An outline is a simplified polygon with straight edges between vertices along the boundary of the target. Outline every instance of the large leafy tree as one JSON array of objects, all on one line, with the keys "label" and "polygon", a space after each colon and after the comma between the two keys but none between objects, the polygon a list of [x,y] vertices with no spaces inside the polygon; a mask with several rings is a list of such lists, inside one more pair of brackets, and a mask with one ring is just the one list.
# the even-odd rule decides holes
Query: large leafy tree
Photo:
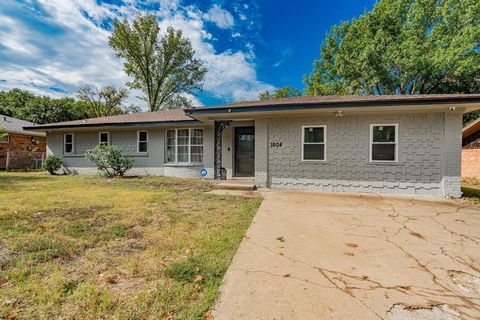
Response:
[{"label": "large leafy tree", "polygon": [[15,117],[39,124],[58,122],[75,120],[88,118],[91,117],[87,109],[72,98],[66,98],[56,99],[46,96],[41,96],[28,101],[25,106],[16,111]]},{"label": "large leafy tree", "polygon": [[15,88],[8,91],[0,91],[0,114],[15,117],[19,110],[25,106],[27,102],[35,98],[35,96],[29,92],[19,89]]},{"label": "large leafy tree", "polygon": [[114,30],[109,39],[109,43],[119,57],[124,59],[124,70],[133,80],[126,84],[133,89],[140,89],[145,95],[144,99],[148,102],[149,109],[153,111],[168,108],[187,106],[192,103],[185,98],[184,94],[194,94],[197,90],[201,90],[204,77],[206,73],[206,69],[201,61],[195,57],[195,53],[188,38],[183,37],[182,31],[168,28],[165,34],[160,36],[160,29],[155,16],[138,14],[131,25],[127,20],[114,22]]},{"label": "large leafy tree", "polygon": [[108,116],[137,111],[134,107],[125,108],[123,104],[128,95],[128,91],[124,88],[120,88],[118,89],[113,86],[105,86],[101,88],[91,85],[85,85],[80,87],[77,93],[77,98],[84,103],[89,113],[94,117],[99,117]]},{"label": "large leafy tree", "polygon": [[298,90],[289,86],[287,86],[282,88],[274,90],[275,91],[271,92],[267,90],[259,94],[259,99],[262,101],[276,99],[283,98],[287,98],[300,96],[303,94]]},{"label": "large leafy tree", "polygon": [[339,95],[354,94],[419,94],[442,93],[480,93],[480,0],[381,0],[375,5],[374,9],[366,13],[359,18],[333,27],[322,44],[320,58],[314,62],[314,71],[305,78],[306,94],[313,95],[335,94]]}]

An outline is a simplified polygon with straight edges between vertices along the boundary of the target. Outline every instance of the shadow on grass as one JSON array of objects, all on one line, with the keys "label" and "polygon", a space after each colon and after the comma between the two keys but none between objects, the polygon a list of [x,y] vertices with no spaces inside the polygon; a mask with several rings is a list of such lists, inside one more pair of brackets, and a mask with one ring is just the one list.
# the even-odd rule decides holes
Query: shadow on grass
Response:
[{"label": "shadow on grass", "polygon": [[463,192],[463,197],[475,199],[479,199],[480,197],[480,190],[479,188],[469,187],[465,187],[465,186],[461,188],[462,194]]}]

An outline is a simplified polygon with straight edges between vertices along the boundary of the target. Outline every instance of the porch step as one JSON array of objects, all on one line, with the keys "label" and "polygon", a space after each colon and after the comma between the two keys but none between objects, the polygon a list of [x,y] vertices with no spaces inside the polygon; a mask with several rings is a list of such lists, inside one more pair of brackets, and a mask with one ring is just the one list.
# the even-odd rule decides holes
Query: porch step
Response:
[{"label": "porch step", "polygon": [[255,181],[251,180],[224,180],[216,182],[215,187],[216,189],[233,190],[237,190],[252,191],[256,189]]}]

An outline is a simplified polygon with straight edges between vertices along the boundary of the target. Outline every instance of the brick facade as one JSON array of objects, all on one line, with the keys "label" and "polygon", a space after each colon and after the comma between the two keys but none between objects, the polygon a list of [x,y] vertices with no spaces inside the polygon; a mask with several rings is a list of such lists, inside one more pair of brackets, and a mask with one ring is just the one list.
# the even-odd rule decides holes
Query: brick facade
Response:
[{"label": "brick facade", "polygon": [[7,150],[15,150],[19,151],[26,150],[31,151],[46,152],[46,138],[42,136],[23,135],[15,133],[9,133],[9,143],[0,143],[0,168],[5,168],[6,162]]},{"label": "brick facade", "polygon": [[462,152],[462,177],[480,177],[480,149],[463,149]]},{"label": "brick facade", "polygon": [[[302,189],[325,191],[364,192],[444,196],[460,196],[461,113],[450,113],[350,115],[338,119],[332,116],[269,118],[267,126],[268,136],[264,141],[281,143],[281,147],[273,147],[267,144],[268,152],[264,148],[261,157],[268,160],[259,160],[268,164],[268,186],[275,188]],[[370,124],[398,124],[399,135],[398,148],[398,163],[369,163]],[[303,125],[326,125],[327,139],[326,156],[327,160],[322,162],[303,162],[301,158],[301,132]]]},{"label": "brick facade", "polygon": [[[443,196],[460,197],[460,169],[462,112],[430,112],[428,113],[351,113],[337,119],[331,112],[327,115],[262,117],[251,121],[235,121],[224,131],[223,142],[223,165],[227,170],[227,178],[232,177],[234,154],[232,129],[236,126],[255,125],[255,179],[258,186],[265,187],[330,191],[387,193],[396,194]],[[148,154],[137,154],[136,149],[136,130],[114,129],[110,131],[112,144],[118,145],[135,159],[134,168],[128,173],[134,175],[161,175],[183,177],[199,177],[199,170],[204,166],[208,171],[208,178],[213,178],[214,148],[214,131],[212,125],[195,125],[204,129],[204,161],[201,166],[177,165],[165,164],[164,157],[166,127],[148,129]],[[98,145],[98,132],[108,130],[75,131],[75,141],[74,154],[63,155],[63,132],[48,132],[48,153],[62,156],[68,171],[72,173],[96,173],[96,168],[84,158],[84,152]],[[398,124],[398,161],[390,163],[373,163],[369,161],[370,135],[371,124]],[[301,160],[302,150],[302,126],[326,125],[326,161],[305,162]]]}]

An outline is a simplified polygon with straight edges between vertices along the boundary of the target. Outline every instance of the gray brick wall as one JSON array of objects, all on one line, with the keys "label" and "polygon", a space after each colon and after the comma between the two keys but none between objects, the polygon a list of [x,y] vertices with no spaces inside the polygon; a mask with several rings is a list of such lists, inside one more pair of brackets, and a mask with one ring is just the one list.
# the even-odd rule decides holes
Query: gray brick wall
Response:
[{"label": "gray brick wall", "polygon": [[134,157],[135,161],[134,167],[127,173],[130,175],[164,175],[178,177],[199,177],[199,170],[204,167],[208,169],[209,178],[213,177],[213,126],[204,126],[204,160],[203,165],[172,165],[164,163],[165,135],[166,128],[145,129],[148,133],[148,154],[140,154],[136,152],[137,134],[137,130],[103,130],[84,132],[74,132],[75,136],[75,154],[71,155],[63,155],[63,136],[64,132],[52,132],[47,134],[47,153],[62,156],[67,172],[77,174],[96,174],[97,171],[93,164],[84,158],[84,152],[89,149],[94,148],[98,143],[98,134],[100,131],[105,132],[110,132],[111,143],[120,147],[128,154]]},{"label": "gray brick wall", "polygon": [[459,197],[461,196],[461,160],[462,140],[461,136],[462,126],[462,112],[450,112],[444,114],[445,130],[443,145],[443,170],[442,187],[444,196]]},{"label": "gray brick wall", "polygon": [[255,120],[255,179],[257,186],[262,187],[268,187],[267,179],[268,175],[269,157],[268,125],[268,119],[264,118],[260,118]]},{"label": "gray brick wall", "polygon": [[[268,186],[276,188],[305,189],[327,191],[368,192],[427,195],[457,195],[443,189],[443,185],[448,185],[450,180],[457,190],[459,185],[456,180],[460,175],[457,170],[461,162],[456,163],[460,151],[458,149],[456,136],[462,131],[458,127],[458,116],[449,115],[448,130],[444,132],[444,113],[423,114],[346,115],[338,120],[333,116],[324,116],[289,118],[268,118],[268,140],[264,145],[268,145]],[[398,147],[398,163],[369,163],[370,124],[398,123],[399,136]],[[327,161],[310,163],[301,161],[301,150],[302,146],[301,135],[302,125],[327,125]],[[269,146],[269,142],[282,142],[282,148],[273,148]],[[455,141],[447,142],[448,146],[443,146],[444,134]],[[443,170],[450,172],[453,178],[444,179]],[[442,163],[447,160],[447,168],[442,168]],[[442,153],[444,148],[448,149],[447,154]],[[257,159],[260,163],[265,161]]]}]

